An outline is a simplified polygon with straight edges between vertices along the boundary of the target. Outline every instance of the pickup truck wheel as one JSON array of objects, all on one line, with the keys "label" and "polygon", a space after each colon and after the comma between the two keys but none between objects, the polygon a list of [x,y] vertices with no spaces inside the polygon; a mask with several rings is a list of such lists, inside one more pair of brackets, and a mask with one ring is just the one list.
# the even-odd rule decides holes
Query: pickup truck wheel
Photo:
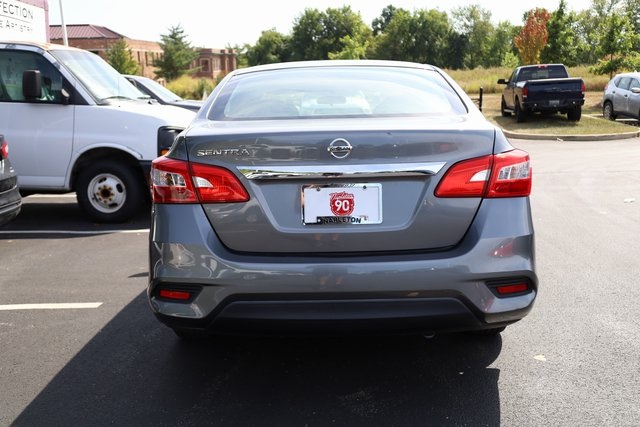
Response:
[{"label": "pickup truck wheel", "polygon": [[567,117],[569,121],[576,121],[574,122],[580,121],[581,115],[581,107],[579,106],[578,108],[572,109],[567,112]]},{"label": "pickup truck wheel", "polygon": [[603,107],[603,117],[608,120],[614,120],[616,119],[616,115],[614,111],[613,106],[611,102],[605,102],[604,106]]},{"label": "pickup truck wheel", "polygon": [[517,99],[515,102],[515,113],[517,123],[524,122],[526,118],[526,114],[521,108]]},{"label": "pickup truck wheel", "polygon": [[101,222],[122,222],[131,218],[141,206],[143,198],[142,187],[134,171],[129,166],[113,161],[102,161],[87,167],[79,173],[76,183],[76,194],[78,203],[88,216],[94,220]]},{"label": "pickup truck wheel", "polygon": [[511,116],[511,112],[506,111],[506,102],[503,96],[501,99],[501,114],[503,117],[507,117]]}]

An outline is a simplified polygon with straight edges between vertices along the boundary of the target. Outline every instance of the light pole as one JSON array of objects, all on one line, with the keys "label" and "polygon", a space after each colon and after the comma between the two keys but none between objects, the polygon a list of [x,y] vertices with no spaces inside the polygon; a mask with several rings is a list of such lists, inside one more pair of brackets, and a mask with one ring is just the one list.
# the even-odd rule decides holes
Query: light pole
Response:
[{"label": "light pole", "polygon": [[61,25],[63,37],[63,42],[65,46],[68,46],[68,38],[67,31],[64,19],[62,0],[59,0],[60,14],[61,21]]}]

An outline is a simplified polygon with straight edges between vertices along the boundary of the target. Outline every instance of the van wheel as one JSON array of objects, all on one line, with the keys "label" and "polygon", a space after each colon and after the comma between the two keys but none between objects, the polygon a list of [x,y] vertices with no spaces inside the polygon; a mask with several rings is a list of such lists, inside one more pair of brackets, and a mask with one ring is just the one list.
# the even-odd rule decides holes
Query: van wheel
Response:
[{"label": "van wheel", "polygon": [[122,222],[131,218],[141,207],[141,203],[144,199],[141,185],[134,170],[130,167],[112,160],[98,162],[88,166],[79,173],[76,183],[76,197],[80,206],[90,218],[96,221],[109,223]]}]

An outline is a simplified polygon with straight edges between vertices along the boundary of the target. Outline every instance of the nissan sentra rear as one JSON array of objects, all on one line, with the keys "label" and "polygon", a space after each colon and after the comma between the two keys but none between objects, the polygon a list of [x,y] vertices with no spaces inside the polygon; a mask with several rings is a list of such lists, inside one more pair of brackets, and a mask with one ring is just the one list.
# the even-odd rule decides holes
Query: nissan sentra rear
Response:
[{"label": "nissan sentra rear", "polygon": [[498,332],[524,317],[531,309],[538,291],[534,263],[534,232],[530,214],[531,168],[528,154],[513,147],[500,130],[486,120],[468,96],[444,72],[433,66],[389,61],[316,61],[271,65],[237,70],[226,77],[216,88],[190,128],[181,133],[168,153],[152,162],[151,191],[153,199],[148,297],[154,314],[183,338],[208,332],[233,333],[433,333],[463,331]]}]

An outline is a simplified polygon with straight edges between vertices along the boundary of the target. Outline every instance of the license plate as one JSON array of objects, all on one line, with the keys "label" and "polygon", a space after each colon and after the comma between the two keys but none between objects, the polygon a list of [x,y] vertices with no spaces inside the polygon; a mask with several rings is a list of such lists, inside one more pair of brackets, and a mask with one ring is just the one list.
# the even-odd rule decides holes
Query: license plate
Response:
[{"label": "license plate", "polygon": [[550,106],[556,107],[560,105],[560,104],[559,100],[550,100],[549,103]]},{"label": "license plate", "polygon": [[345,185],[312,185],[303,187],[302,200],[303,223],[307,225],[314,224],[330,225],[335,224],[363,225],[368,224],[382,224],[382,211],[381,184],[347,184]]}]

